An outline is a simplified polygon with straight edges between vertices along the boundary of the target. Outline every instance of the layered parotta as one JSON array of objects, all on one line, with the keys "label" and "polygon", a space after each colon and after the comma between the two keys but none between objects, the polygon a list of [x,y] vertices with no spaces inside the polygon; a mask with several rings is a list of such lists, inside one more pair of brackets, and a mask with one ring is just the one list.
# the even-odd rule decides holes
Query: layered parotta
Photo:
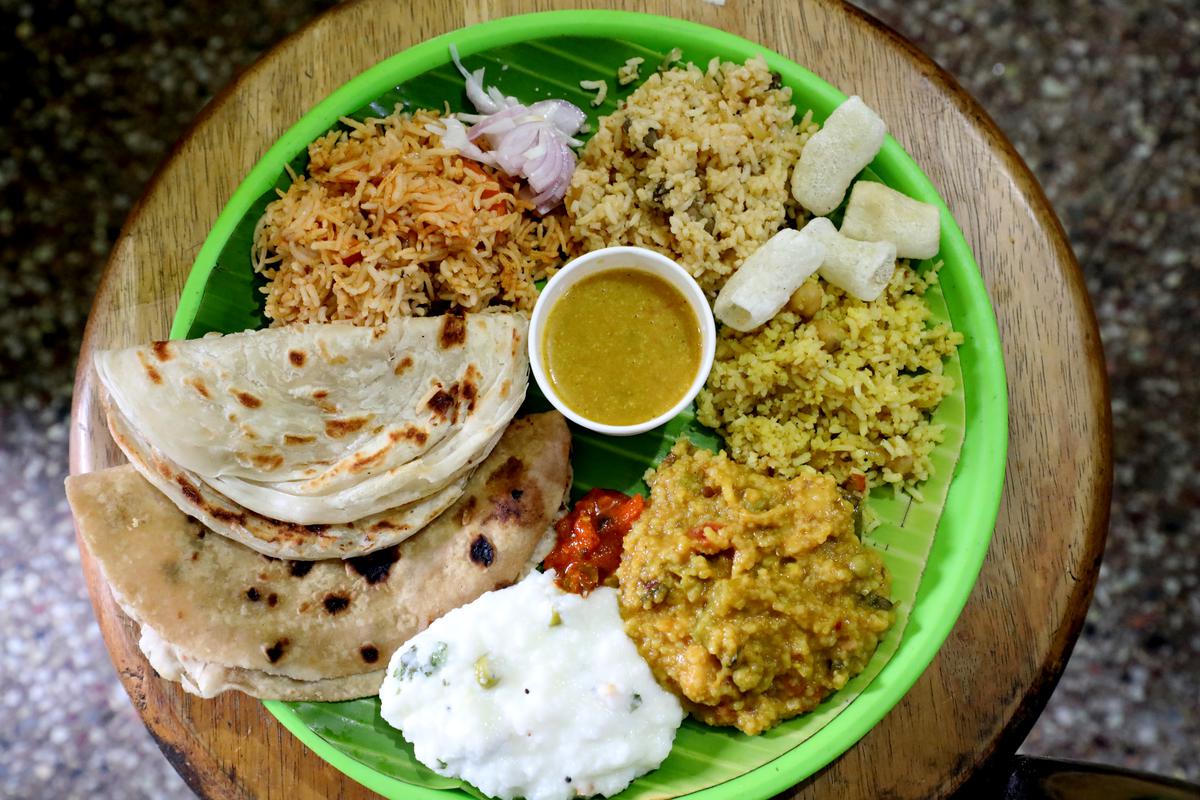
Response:
[{"label": "layered parotta", "polygon": [[430,496],[347,523],[302,525],[270,518],[247,509],[215,490],[198,475],[180,467],[135,434],[119,410],[110,406],[107,410],[108,426],[114,440],[139,472],[186,514],[195,518],[209,529],[272,557],[305,560],[313,560],[359,556],[402,542],[419,531],[458,499],[462,494],[469,474],[464,474]]},{"label": "layered parotta", "polygon": [[299,525],[345,524],[432,497],[484,458],[521,404],[527,383],[526,318],[514,313],[398,319],[385,327],[367,328],[341,324],[308,324],[98,352],[94,362],[111,406],[140,457],[129,454],[136,467],[148,475],[151,455],[195,477],[231,501],[263,517]]}]

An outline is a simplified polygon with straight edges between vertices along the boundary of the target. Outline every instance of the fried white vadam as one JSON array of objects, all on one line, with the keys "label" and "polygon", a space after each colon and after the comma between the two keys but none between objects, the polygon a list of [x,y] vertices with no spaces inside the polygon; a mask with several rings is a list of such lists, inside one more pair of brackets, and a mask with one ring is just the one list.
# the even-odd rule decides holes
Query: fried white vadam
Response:
[{"label": "fried white vadam", "polygon": [[793,172],[790,190],[798,203],[814,215],[825,216],[840,205],[852,181],[877,155],[883,144],[887,129],[882,119],[857,96],[852,96],[836,108],[818,132],[806,143]]},{"label": "fried white vadam", "polygon": [[855,240],[892,243],[901,258],[923,259],[935,257],[940,248],[940,212],[936,206],[918,201],[882,184],[869,181],[859,181],[852,188],[842,225],[841,234]]}]

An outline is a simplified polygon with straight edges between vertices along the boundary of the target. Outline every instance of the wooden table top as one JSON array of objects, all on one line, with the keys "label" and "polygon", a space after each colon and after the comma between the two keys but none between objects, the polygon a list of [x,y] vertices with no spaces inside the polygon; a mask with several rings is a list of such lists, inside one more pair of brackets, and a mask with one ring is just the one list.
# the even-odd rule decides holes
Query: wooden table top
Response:
[{"label": "wooden table top", "polygon": [[[857,9],[827,0],[729,0],[723,8],[694,0],[612,0],[587,4],[683,17],[736,33],[776,50],[872,105],[937,186],[975,253],[998,317],[1010,390],[1010,441],[1005,489],[992,547],[965,610],[934,662],[897,707],[850,751],[789,793],[796,798],[934,798],[952,793],[993,755],[1015,751],[1049,697],[1080,628],[1095,584],[1107,526],[1111,481],[1110,422],[1106,377],[1098,332],[1081,275],[1061,226],[1032,174],[983,110],[945,73],[912,45]],[[270,52],[210,104],[171,155],[131,214],[111,254],[87,326],[76,383],[71,436],[71,472],[85,472],[122,462],[99,415],[94,382],[86,366],[95,350],[165,338],[187,271],[219,210],[257,159],[298,117],[348,79],[407,46],[461,26],[518,13],[579,6],[570,0],[358,1],[332,9]],[[156,677],[137,648],[136,626],[119,610],[85,550],[82,563],[98,620],[123,685],[164,753],[195,791],[213,798],[354,798],[374,796],[323,763],[280,726],[256,701],[234,692],[203,701]]]}]

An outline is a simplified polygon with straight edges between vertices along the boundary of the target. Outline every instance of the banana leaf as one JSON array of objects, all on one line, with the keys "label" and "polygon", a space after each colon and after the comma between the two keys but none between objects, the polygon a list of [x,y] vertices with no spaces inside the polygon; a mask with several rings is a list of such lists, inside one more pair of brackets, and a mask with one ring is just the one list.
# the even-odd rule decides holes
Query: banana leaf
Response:
[{"label": "banana leaf", "polygon": [[[802,744],[840,715],[868,688],[901,645],[915,603],[966,431],[966,404],[958,356],[946,360],[945,371],[955,382],[955,389],[937,411],[933,420],[944,428],[944,438],[933,454],[934,476],[921,486],[922,500],[895,494],[888,488],[873,491],[867,503],[880,523],[863,540],[879,550],[892,573],[897,619],[865,671],[812,712],[789,721],[760,736],[750,737],[731,729],[711,728],[689,719],[681,727],[670,755],[659,769],[637,780],[619,796],[628,800],[656,800],[684,795],[722,784],[771,763]],[[638,85],[618,86],[615,72],[630,56],[644,57],[643,79],[667,57],[667,49],[619,39],[563,36],[502,45],[465,57],[468,68],[486,67],[486,82],[526,102],[553,96],[568,99],[587,111],[593,131],[600,116],[611,112]],[[431,772],[416,760],[410,745],[380,717],[378,697],[339,703],[267,703],[268,708],[297,733],[304,727],[335,751],[373,772],[415,788],[456,789],[478,797],[474,788]],[[183,332],[187,337],[264,327],[262,281],[251,269],[250,248],[255,224],[266,206],[291,180],[283,169],[274,184],[249,204],[222,246]],[[660,430],[631,438],[608,438],[579,429],[574,430],[574,497],[597,485],[629,492],[647,492],[641,476],[682,436],[715,450],[721,439],[697,423],[690,409]],[[442,108],[468,111],[461,75],[448,62],[391,88],[347,115],[356,119],[391,114],[395,109]],[[934,323],[952,320],[941,290],[936,286],[925,295]],[[609,97],[597,107],[590,104],[596,94],[580,89],[579,80],[607,79]],[[703,64],[719,52],[698,47],[684,51],[684,58]],[[287,162],[296,173],[306,168],[307,154],[301,147]],[[532,389],[523,412],[547,408],[545,400]],[[804,97],[797,91],[797,119],[807,109]],[[326,747],[317,750],[330,759]]]}]

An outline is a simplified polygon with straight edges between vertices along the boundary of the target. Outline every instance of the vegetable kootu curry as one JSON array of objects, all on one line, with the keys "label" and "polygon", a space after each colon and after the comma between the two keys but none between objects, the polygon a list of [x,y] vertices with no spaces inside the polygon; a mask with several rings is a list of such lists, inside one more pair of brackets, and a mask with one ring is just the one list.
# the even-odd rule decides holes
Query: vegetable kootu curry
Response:
[{"label": "vegetable kootu curry", "polygon": [[571,409],[593,421],[614,425],[634,424],[649,420],[669,410],[685,394],[695,378],[701,362],[701,340],[698,320],[685,297],[665,280],[647,272],[633,269],[610,269],[589,276],[567,290],[549,312],[544,340],[545,370],[558,394]]},{"label": "vegetable kootu curry", "polygon": [[863,670],[893,620],[889,576],[879,555],[855,537],[852,506],[829,476],[803,475],[789,481],[768,477],[683,441],[678,444],[649,480],[652,498],[627,537],[618,575],[620,607],[627,629],[661,683],[682,697],[686,709],[709,725],[731,725],[755,735],[792,716],[808,711]]}]

